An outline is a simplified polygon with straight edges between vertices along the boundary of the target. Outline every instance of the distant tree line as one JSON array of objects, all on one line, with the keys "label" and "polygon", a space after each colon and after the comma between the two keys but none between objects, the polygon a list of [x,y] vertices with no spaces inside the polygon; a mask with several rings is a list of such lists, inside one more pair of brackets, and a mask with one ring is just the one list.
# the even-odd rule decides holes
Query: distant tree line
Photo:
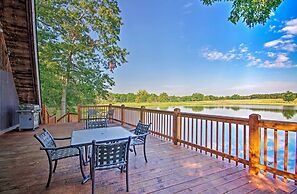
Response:
[{"label": "distant tree line", "polygon": [[205,95],[201,93],[193,93],[192,95],[188,96],[174,96],[176,95],[171,96],[164,92],[160,93],[159,95],[152,93],[150,93],[145,90],[139,90],[136,94],[134,93],[121,94],[119,93],[110,93],[109,98],[108,96],[108,101],[113,102],[137,102],[135,103],[142,102],[175,102],[198,101],[204,101],[227,100],[238,100],[261,99],[282,99],[285,101],[294,101],[297,97],[297,93],[295,93],[288,91],[285,93],[260,94],[255,94],[244,96],[238,95],[240,94],[236,94],[229,96],[223,96]]}]

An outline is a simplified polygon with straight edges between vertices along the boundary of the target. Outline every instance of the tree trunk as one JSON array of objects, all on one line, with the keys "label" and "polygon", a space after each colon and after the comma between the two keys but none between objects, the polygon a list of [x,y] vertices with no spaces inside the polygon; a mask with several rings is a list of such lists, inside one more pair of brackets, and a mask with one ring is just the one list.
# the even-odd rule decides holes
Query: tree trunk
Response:
[{"label": "tree trunk", "polygon": [[67,95],[67,86],[63,86],[62,92],[61,103],[61,115],[62,115],[66,114],[66,110],[67,100],[66,101]]}]

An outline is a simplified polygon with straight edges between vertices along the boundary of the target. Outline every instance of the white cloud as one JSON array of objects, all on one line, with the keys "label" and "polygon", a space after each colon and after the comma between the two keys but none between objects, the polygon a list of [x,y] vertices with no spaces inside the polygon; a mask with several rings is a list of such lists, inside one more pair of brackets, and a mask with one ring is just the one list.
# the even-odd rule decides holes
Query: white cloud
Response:
[{"label": "white cloud", "polygon": [[182,6],[184,7],[182,8],[186,9],[190,8],[193,4],[192,2],[188,2]]},{"label": "white cloud", "polygon": [[287,34],[285,35],[284,35],[280,38],[285,39],[290,39],[294,37],[292,34]]},{"label": "white cloud", "polygon": [[273,31],[271,30],[275,29],[276,26],[274,25],[269,25],[269,31]]},{"label": "white cloud", "polygon": [[213,61],[216,60],[229,61],[235,58],[236,55],[234,54],[235,50],[233,49],[229,51],[226,53],[220,52],[216,50],[211,50],[205,49],[203,52],[203,57],[204,57],[209,60]]},{"label": "white cloud", "polygon": [[296,18],[294,19],[293,19],[289,21],[287,21],[285,27],[284,27],[280,30],[287,33],[287,34],[291,34],[296,35],[297,33],[297,18]]},{"label": "white cloud", "polygon": [[276,55],[275,53],[271,52],[267,52],[267,56],[272,58],[273,57]]},{"label": "white cloud", "polygon": [[258,67],[269,68],[290,68],[297,67],[297,65],[293,64],[292,63],[286,53],[279,53],[274,61],[268,61],[270,60],[263,61],[265,62],[261,64],[260,63]]},{"label": "white cloud", "polygon": [[283,43],[283,41],[279,39],[271,41],[265,43],[264,46],[265,47],[274,47],[278,45]]}]

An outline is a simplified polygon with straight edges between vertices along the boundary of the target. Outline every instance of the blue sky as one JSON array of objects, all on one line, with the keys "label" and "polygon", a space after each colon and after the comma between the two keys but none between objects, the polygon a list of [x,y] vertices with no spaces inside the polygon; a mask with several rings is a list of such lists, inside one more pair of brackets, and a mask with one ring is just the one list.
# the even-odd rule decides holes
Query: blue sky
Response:
[{"label": "blue sky", "polygon": [[121,46],[127,48],[130,53],[127,63],[117,68],[113,74],[116,83],[111,92],[121,93],[136,92],[141,89],[155,93],[166,92],[171,95],[190,95],[195,92],[199,92],[209,95],[229,95],[236,94],[246,95],[254,93],[264,93],[283,92],[289,90],[297,92],[297,0],[285,0],[272,15],[265,25],[259,25],[251,29],[241,23],[235,25],[227,20],[231,9],[231,3],[225,2],[217,3],[212,6],[205,6],[198,0],[121,0],[119,3],[124,24],[121,31]]}]

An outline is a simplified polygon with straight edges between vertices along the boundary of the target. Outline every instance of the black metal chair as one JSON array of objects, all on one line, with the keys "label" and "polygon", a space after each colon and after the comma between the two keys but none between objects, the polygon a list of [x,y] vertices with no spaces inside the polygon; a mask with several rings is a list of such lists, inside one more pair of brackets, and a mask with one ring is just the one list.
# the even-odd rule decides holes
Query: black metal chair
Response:
[{"label": "black metal chair", "polygon": [[147,162],[146,149],[146,138],[149,133],[149,129],[151,125],[151,123],[147,124],[145,124],[140,121],[139,121],[135,129],[130,131],[133,132],[134,132],[135,136],[136,134],[137,136],[131,140],[131,146],[133,146],[133,150],[136,157],[137,153],[136,152],[135,146],[142,145],[143,145],[143,149],[145,161]]},{"label": "black metal chair", "polygon": [[[45,151],[47,155],[49,164],[49,173],[48,180],[46,186],[46,188],[48,188],[50,184],[52,175],[52,173],[55,173],[58,161],[59,160],[71,157],[74,157],[79,156],[80,162],[80,167],[83,178],[85,178],[85,176],[82,167],[82,163],[83,159],[82,150],[80,147],[74,148],[69,146],[65,146],[57,147],[55,140],[68,140],[72,137],[55,138],[51,135],[49,131],[45,129],[42,130],[44,131],[40,134],[35,134],[34,137],[39,141],[42,146],[40,149]],[[54,164],[54,169],[52,162],[56,162]]]},{"label": "black metal chair", "polygon": [[114,109],[109,109],[106,116],[107,118],[108,124],[110,121],[113,122],[114,114]]},{"label": "black metal chair", "polygon": [[86,122],[86,129],[97,128],[107,127],[108,126],[107,123],[107,118],[103,117],[104,118],[97,118],[87,119]]},{"label": "black metal chair", "polygon": [[122,173],[125,168],[126,176],[126,189],[127,193],[129,191],[128,180],[128,169],[129,153],[129,149],[131,138],[131,137],[128,138],[115,140],[107,142],[101,143],[96,143],[95,139],[94,141],[93,139],[92,146],[92,151],[91,164],[90,171],[92,182],[92,193],[94,194],[95,192],[95,171],[98,170],[105,170],[115,168],[120,168]]}]

